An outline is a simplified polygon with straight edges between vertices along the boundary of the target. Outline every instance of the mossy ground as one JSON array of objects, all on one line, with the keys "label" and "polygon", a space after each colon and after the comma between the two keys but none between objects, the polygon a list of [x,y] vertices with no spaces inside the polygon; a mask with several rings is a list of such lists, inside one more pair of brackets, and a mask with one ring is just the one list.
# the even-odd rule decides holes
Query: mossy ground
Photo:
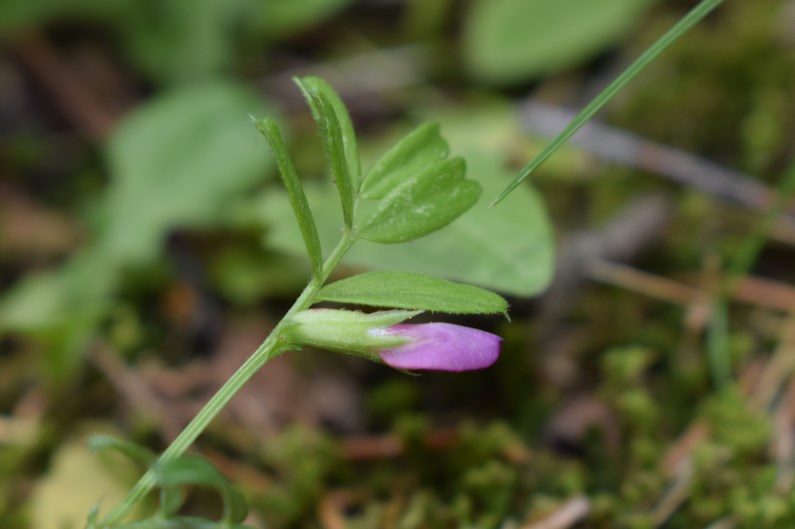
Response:
[{"label": "mossy ground", "polygon": [[[338,529],[539,528],[554,515],[576,513],[565,527],[612,529],[795,528],[795,382],[792,378],[793,237],[783,224],[772,230],[744,280],[729,291],[727,332],[720,353],[730,366],[730,378],[716,381],[708,352],[711,298],[726,281],[723,270],[764,217],[764,211],[750,211],[633,167],[617,167],[571,148],[539,172],[537,181],[562,245],[584,230],[596,232],[623,207],[648,192],[665,196],[673,213],[660,238],[648,245],[639,234],[640,255],[626,265],[645,273],[641,285],[620,274],[609,284],[594,282],[583,270],[571,290],[551,290],[568,298],[565,312],[545,320],[546,302],[513,299],[512,321],[476,320],[507,339],[498,365],[482,374],[410,376],[312,351],[298,352],[268,369],[196,445],[250,498],[252,526]],[[241,196],[225,204],[229,214],[212,227],[177,230],[154,263],[125,271],[123,285],[70,370],[54,376],[46,361],[55,341],[75,337],[59,327],[44,333],[9,333],[0,339],[0,527],[32,527],[32,520],[58,527],[40,493],[44,487],[106,483],[101,464],[82,472],[61,462],[93,424],[159,450],[278,319],[308,273],[304,263],[263,245],[256,203]],[[774,190],[795,156],[795,3],[782,0],[731,1],[683,38],[629,86],[600,118],[616,127],[741,171]],[[585,65],[516,88],[488,88],[466,77],[453,60],[433,62],[455,47],[458,2],[448,2],[425,24],[419,1],[406,8],[359,2],[290,36],[250,38],[224,75],[266,85],[292,128],[292,147],[300,173],[321,175],[323,162],[310,120],[279,87],[277,74],[298,65],[318,75],[328,57],[387,50],[387,45],[419,39],[429,47],[425,77],[413,84],[387,76],[387,85],[349,98],[365,152],[418,114],[432,118],[437,107],[458,116],[462,134],[471,134],[465,118],[481,108],[511,108],[530,90],[558,104],[576,107],[677,19],[691,2],[659,2],[626,40]],[[92,234],[93,199],[106,185],[101,139],[80,132],[62,98],[35,71],[35,47],[23,32],[10,35],[0,66],[11,80],[0,93],[8,125],[0,127],[1,211],[0,286],[9,288],[31,271],[57,266]],[[129,58],[103,19],[82,19],[80,13],[39,21],[33,26],[70,69],[80,67],[81,49],[127,86],[118,96],[140,102],[168,85]],[[509,138],[493,149],[519,169],[542,141],[515,131],[515,115],[498,113],[492,135]],[[217,515],[217,501],[199,491],[188,505],[192,512]],[[674,283],[694,295],[678,298]],[[668,281],[655,290],[648,282],[656,278]],[[388,22],[405,14],[403,26]],[[256,51],[268,45],[267,60]]]}]

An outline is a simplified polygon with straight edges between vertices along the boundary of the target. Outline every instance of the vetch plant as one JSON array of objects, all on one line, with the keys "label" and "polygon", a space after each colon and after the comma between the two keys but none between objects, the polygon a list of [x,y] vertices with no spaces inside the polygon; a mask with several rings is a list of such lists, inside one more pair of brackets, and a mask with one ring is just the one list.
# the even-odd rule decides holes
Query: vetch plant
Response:
[{"label": "vetch plant", "polygon": [[[480,184],[465,177],[465,163],[460,157],[450,157],[447,143],[442,137],[437,124],[423,124],[386,152],[366,174],[362,174],[353,127],[344,104],[330,86],[320,79],[312,77],[296,80],[311,108],[338,193],[343,217],[341,236],[336,246],[324,257],[311,209],[276,122],[269,118],[254,120],[273,152],[312,267],[312,275],[305,289],[266,339],[242,365],[159,457],[122,441],[102,441],[98,447],[116,448],[149,468],[122,503],[102,519],[96,509],[88,516],[87,529],[242,528],[247,509],[239,494],[209,462],[195,456],[184,456],[185,452],[242,386],[270,359],[286,351],[307,345],[358,355],[399,369],[462,371],[487,367],[497,360],[501,338],[482,331],[444,323],[412,324],[404,322],[424,311],[458,314],[507,314],[507,301],[490,291],[421,274],[400,272],[370,272],[325,285],[330,275],[350,248],[360,239],[388,245],[413,240],[443,228],[472,207],[481,195]],[[587,105],[557,137],[523,169],[493,203],[499,202],[545,161],[647,65],[681,35],[724,1],[703,0]],[[217,490],[223,499],[223,517],[218,522],[178,515],[185,499],[184,485],[206,486]],[[125,521],[139,502],[157,487],[160,493],[159,512],[143,521]],[[352,310],[311,309],[319,301],[392,309],[368,314]]]},{"label": "vetch plant", "polygon": [[[361,274],[326,285],[327,279],[349,249],[360,239],[389,245],[416,239],[446,226],[469,209],[481,195],[480,184],[465,177],[466,167],[463,158],[451,156],[437,124],[427,123],[414,130],[383,155],[366,174],[362,175],[354,130],[346,108],[332,88],[319,78],[311,77],[296,80],[311,109],[319,129],[323,147],[338,192],[343,218],[340,240],[330,253],[324,257],[312,212],[277,123],[268,117],[254,122],[269,143],[296,218],[312,268],[312,276],[302,293],[262,344],[212,398],[158,459],[122,443],[101,442],[100,446],[121,450],[149,468],[122,503],[102,519],[93,511],[87,523],[88,528],[239,527],[246,515],[240,498],[220,474],[204,459],[183,454],[242,386],[270,359],[290,349],[310,346],[357,355],[402,370],[464,371],[488,367],[498,359],[501,338],[483,331],[445,323],[410,324],[404,322],[424,311],[454,314],[502,314],[507,317],[507,303],[501,296],[483,289],[417,273],[397,272],[373,272]],[[224,503],[223,519],[217,522],[178,515],[185,498],[181,488],[187,484],[212,487],[220,492]],[[160,492],[159,511],[154,517],[138,522],[126,522],[131,512],[156,486]],[[321,301],[388,309],[366,313],[354,310],[310,308]]]}]

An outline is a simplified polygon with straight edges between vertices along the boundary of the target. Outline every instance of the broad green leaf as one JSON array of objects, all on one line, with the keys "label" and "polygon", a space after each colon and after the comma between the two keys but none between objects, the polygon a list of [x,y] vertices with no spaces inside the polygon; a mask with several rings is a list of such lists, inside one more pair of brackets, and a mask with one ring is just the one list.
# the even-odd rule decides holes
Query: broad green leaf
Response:
[{"label": "broad green leaf", "polygon": [[420,126],[405,137],[382,156],[368,172],[362,184],[361,193],[365,198],[380,199],[403,181],[413,175],[421,172],[432,164],[447,157],[449,150],[448,144],[440,134],[439,123],[429,122]]},{"label": "broad green leaf", "polygon": [[410,272],[371,272],[361,274],[329,284],[321,289],[317,297],[320,300],[371,306],[430,311],[455,314],[487,314],[498,313],[507,314],[507,302],[500,296],[492,292],[476,287],[453,282],[422,274]]},{"label": "broad green leaf", "polygon": [[139,69],[157,81],[170,84],[180,83],[184,84],[200,82],[217,75],[222,75],[232,68],[236,57],[236,40],[252,10],[252,6],[245,5],[246,0],[170,0],[166,2],[151,2],[144,7],[142,2],[137,2],[125,17],[118,17],[116,21],[116,31],[120,36],[120,43]]},{"label": "broad green leaf", "polygon": [[322,273],[323,261],[322,252],[316,226],[307,199],[300,181],[286,147],[282,135],[276,122],[269,118],[257,121],[257,127],[269,142],[281,175],[289,196],[293,211],[296,218],[316,277],[320,277]]},{"label": "broad green leaf", "polygon": [[280,37],[299,31],[332,15],[352,2],[352,0],[253,0],[258,9],[257,24],[273,38]]},{"label": "broad green leaf", "polygon": [[364,239],[381,243],[398,243],[416,239],[444,227],[457,218],[474,205],[481,193],[481,186],[475,181],[465,179],[466,166],[463,158],[458,157],[434,163],[420,173],[411,176],[395,188],[382,199],[367,220],[363,221],[357,235]]},{"label": "broad green leaf", "polygon": [[156,256],[161,241],[170,229],[208,225],[221,218],[230,199],[248,189],[268,173],[269,161],[264,149],[257,145],[249,114],[269,114],[261,102],[244,88],[230,83],[215,82],[172,91],[138,108],[123,121],[114,133],[106,149],[113,176],[106,203],[108,217],[102,239],[103,250],[114,260],[127,263],[146,261]]},{"label": "broad green leaf", "polygon": [[320,93],[324,94],[333,109],[340,126],[343,147],[344,157],[352,183],[352,187],[354,192],[359,188],[361,177],[361,169],[355,132],[349,113],[343,101],[332,87],[324,80],[318,77],[306,77],[302,79],[303,84]]},{"label": "broad green leaf", "polygon": [[313,116],[320,130],[321,138],[326,156],[331,166],[333,177],[339,193],[345,226],[351,229],[353,222],[353,212],[354,190],[351,173],[346,156],[344,134],[334,106],[328,94],[327,85],[318,82],[309,77],[305,79],[295,79],[312,111]]},{"label": "broad green leaf", "polygon": [[[363,241],[358,241],[342,260],[345,265],[368,269],[411,271],[474,284],[515,296],[532,296],[545,288],[551,278],[553,261],[552,231],[541,200],[530,184],[519,187],[497,207],[491,208],[482,201],[442,230],[406,244],[384,245]],[[267,195],[261,208],[270,228],[266,242],[272,247],[301,257],[305,251],[296,227],[283,222],[283,217],[290,214],[290,206],[286,193],[276,191]],[[340,216],[333,186],[317,185],[306,188],[318,226],[322,244],[329,249],[339,240]],[[487,195],[492,196],[508,183],[512,174],[495,155],[469,148],[467,155],[470,177],[478,180]]]},{"label": "broad green leaf", "polygon": [[471,73],[484,81],[496,83],[513,83],[561,70],[595,55],[626,33],[650,4],[652,0],[475,0],[467,13],[463,38],[464,58]]},{"label": "broad green leaf", "polygon": [[268,158],[258,145],[248,117],[251,112],[266,112],[260,101],[243,88],[227,83],[210,83],[172,92],[143,105],[127,116],[114,133],[107,148],[113,178],[106,196],[101,198],[104,216],[97,241],[79,252],[61,267],[20,281],[0,302],[0,327],[38,334],[47,344],[47,367],[54,376],[68,375],[110,304],[123,266],[150,261],[158,254],[161,241],[169,231],[176,228],[210,224],[223,218],[230,200],[262,178],[269,166]]}]

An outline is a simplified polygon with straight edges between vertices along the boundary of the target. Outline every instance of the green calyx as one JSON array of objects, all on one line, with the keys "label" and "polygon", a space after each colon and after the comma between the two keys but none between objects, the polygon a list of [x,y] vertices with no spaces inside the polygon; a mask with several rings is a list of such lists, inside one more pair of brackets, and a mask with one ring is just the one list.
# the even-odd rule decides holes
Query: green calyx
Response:
[{"label": "green calyx", "polygon": [[284,339],[294,346],[308,346],[360,356],[381,363],[377,352],[398,346],[408,342],[405,338],[385,332],[388,327],[400,323],[423,312],[401,310],[381,311],[369,314],[357,311],[330,309],[310,309],[294,314],[286,324],[283,333]]}]

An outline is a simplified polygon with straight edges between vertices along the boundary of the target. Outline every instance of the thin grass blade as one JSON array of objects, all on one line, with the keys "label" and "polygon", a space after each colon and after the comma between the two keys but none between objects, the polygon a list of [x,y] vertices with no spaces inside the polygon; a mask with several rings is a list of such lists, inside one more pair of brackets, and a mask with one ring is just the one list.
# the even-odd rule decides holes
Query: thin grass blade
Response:
[{"label": "thin grass blade", "polygon": [[519,173],[491,204],[496,205],[501,201],[524,180],[536,170],[583,126],[589,120],[598,112],[637,75],[683,34],[721,4],[724,0],[703,0],[648,49],[617,78],[611,83],[567,125],[561,133],[550,143],[526,166]]}]

